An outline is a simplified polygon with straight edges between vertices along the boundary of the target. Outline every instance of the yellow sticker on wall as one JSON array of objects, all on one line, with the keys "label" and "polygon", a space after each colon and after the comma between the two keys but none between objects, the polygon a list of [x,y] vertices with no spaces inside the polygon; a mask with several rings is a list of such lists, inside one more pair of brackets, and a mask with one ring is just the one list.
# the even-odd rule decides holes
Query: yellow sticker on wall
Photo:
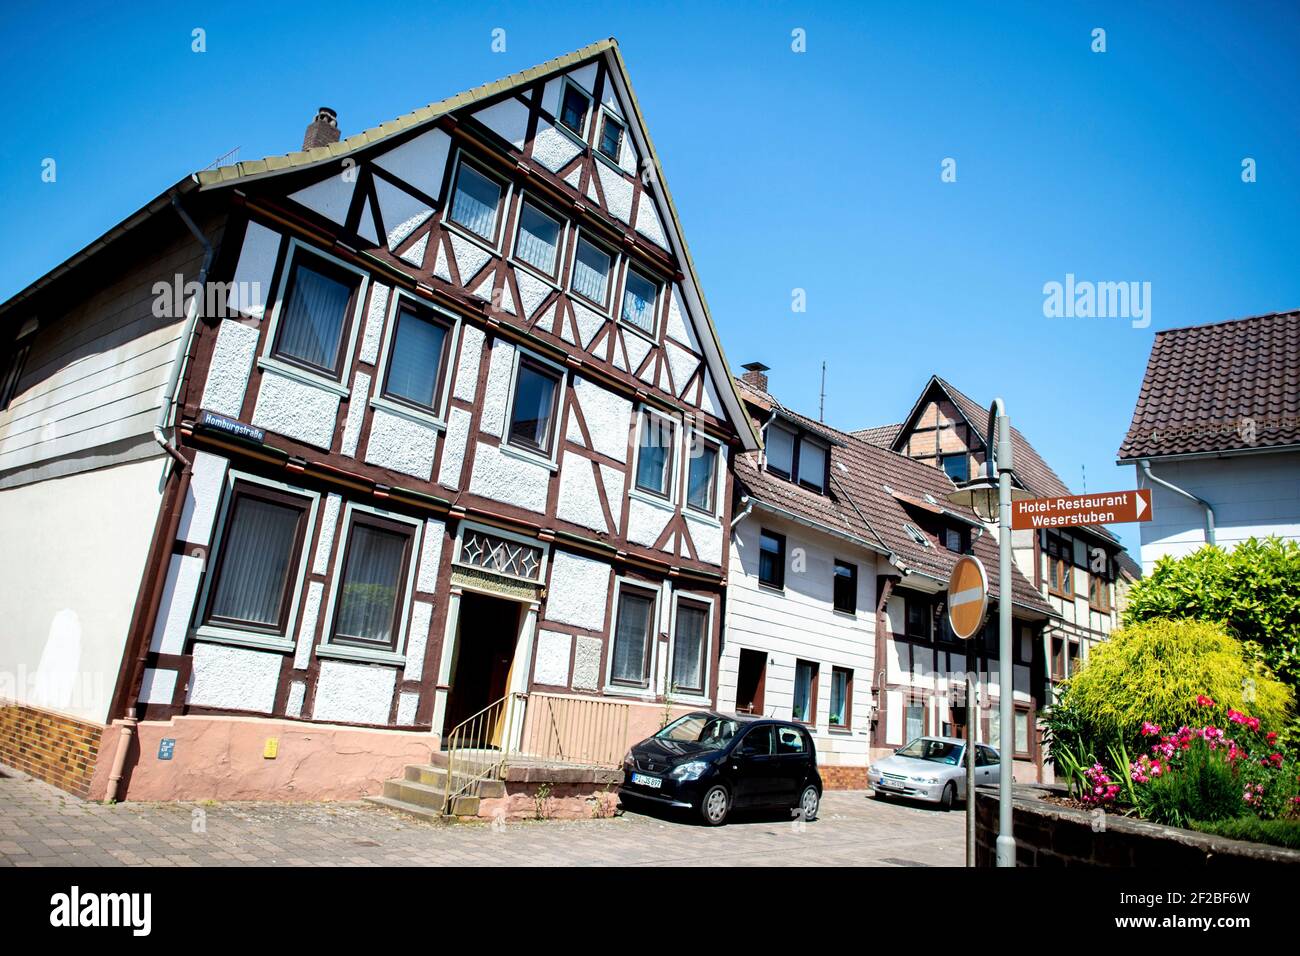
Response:
[{"label": "yellow sticker on wall", "polygon": [[263,757],[267,759],[275,759],[278,755],[278,738],[272,737],[266,739],[263,753]]}]

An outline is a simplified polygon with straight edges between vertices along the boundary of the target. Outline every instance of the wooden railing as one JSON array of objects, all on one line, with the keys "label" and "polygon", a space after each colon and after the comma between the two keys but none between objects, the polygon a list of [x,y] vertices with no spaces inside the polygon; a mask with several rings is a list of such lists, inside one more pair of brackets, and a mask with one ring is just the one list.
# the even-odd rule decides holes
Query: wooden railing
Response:
[{"label": "wooden railing", "polygon": [[521,762],[537,765],[603,767],[618,768],[628,747],[629,704],[607,699],[535,693],[530,695],[517,751]]}]

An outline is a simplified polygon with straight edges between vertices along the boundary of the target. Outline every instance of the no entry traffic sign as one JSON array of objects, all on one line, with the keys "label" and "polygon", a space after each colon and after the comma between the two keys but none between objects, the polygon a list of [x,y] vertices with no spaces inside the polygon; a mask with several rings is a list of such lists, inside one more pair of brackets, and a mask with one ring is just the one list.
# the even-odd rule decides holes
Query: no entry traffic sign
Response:
[{"label": "no entry traffic sign", "polygon": [[978,633],[983,624],[988,604],[988,581],[982,562],[974,556],[962,556],[955,565],[948,584],[947,609],[949,623],[955,636],[964,641]]}]

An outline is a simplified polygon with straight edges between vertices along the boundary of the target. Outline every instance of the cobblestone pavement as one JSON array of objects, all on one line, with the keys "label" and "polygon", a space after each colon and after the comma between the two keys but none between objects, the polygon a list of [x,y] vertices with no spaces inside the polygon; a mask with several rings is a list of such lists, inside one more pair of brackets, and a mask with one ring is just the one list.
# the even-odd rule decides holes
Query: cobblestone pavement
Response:
[{"label": "cobblestone pavement", "polygon": [[128,803],[110,806],[82,801],[5,767],[0,778],[0,866],[216,866],[539,865],[543,866],[674,865],[962,865],[964,854],[964,814],[873,800],[861,792],[828,792],[818,820],[801,827],[778,815],[741,815],[722,828],[707,828],[677,817],[629,812],[612,820],[523,822],[498,825],[424,823],[384,809],[360,803]]}]

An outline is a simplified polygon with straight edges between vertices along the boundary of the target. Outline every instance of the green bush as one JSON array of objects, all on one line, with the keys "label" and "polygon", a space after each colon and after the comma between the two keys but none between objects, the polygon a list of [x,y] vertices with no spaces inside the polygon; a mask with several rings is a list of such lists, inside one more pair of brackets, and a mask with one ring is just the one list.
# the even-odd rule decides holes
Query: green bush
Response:
[{"label": "green bush", "polygon": [[1123,622],[1126,626],[1156,619],[1188,619],[1222,624],[1266,665],[1271,672],[1292,688],[1300,687],[1300,543],[1270,537],[1261,541],[1252,537],[1229,552],[1210,545],[1180,559],[1162,558],[1150,575],[1135,583],[1130,591]]},{"label": "green bush", "polygon": [[1293,849],[1300,849],[1300,820],[1294,819],[1262,820],[1248,816],[1244,816],[1216,821],[1192,821],[1191,825],[1193,829],[1233,839],[1266,844]]},{"label": "green bush", "polygon": [[[1196,723],[1198,695],[1208,695],[1222,706],[1253,712],[1267,729],[1285,725],[1293,694],[1287,686],[1262,674],[1246,662],[1242,644],[1226,633],[1220,625],[1193,621],[1153,620],[1120,628],[1093,649],[1087,662],[1064,684],[1061,699],[1053,711],[1064,709],[1060,732],[1067,730],[1091,744],[1090,750],[1100,756],[1117,744],[1132,745],[1141,739],[1142,724],[1148,720],[1170,729]],[[1047,722],[1055,734],[1058,718],[1052,715]]]},{"label": "green bush", "polygon": [[1240,783],[1225,751],[1213,749],[1203,740],[1196,739],[1184,756],[1183,766],[1177,771],[1159,776],[1135,791],[1139,815],[1145,819],[1172,826],[1187,827],[1192,820],[1213,822],[1241,815],[1245,806]]}]

